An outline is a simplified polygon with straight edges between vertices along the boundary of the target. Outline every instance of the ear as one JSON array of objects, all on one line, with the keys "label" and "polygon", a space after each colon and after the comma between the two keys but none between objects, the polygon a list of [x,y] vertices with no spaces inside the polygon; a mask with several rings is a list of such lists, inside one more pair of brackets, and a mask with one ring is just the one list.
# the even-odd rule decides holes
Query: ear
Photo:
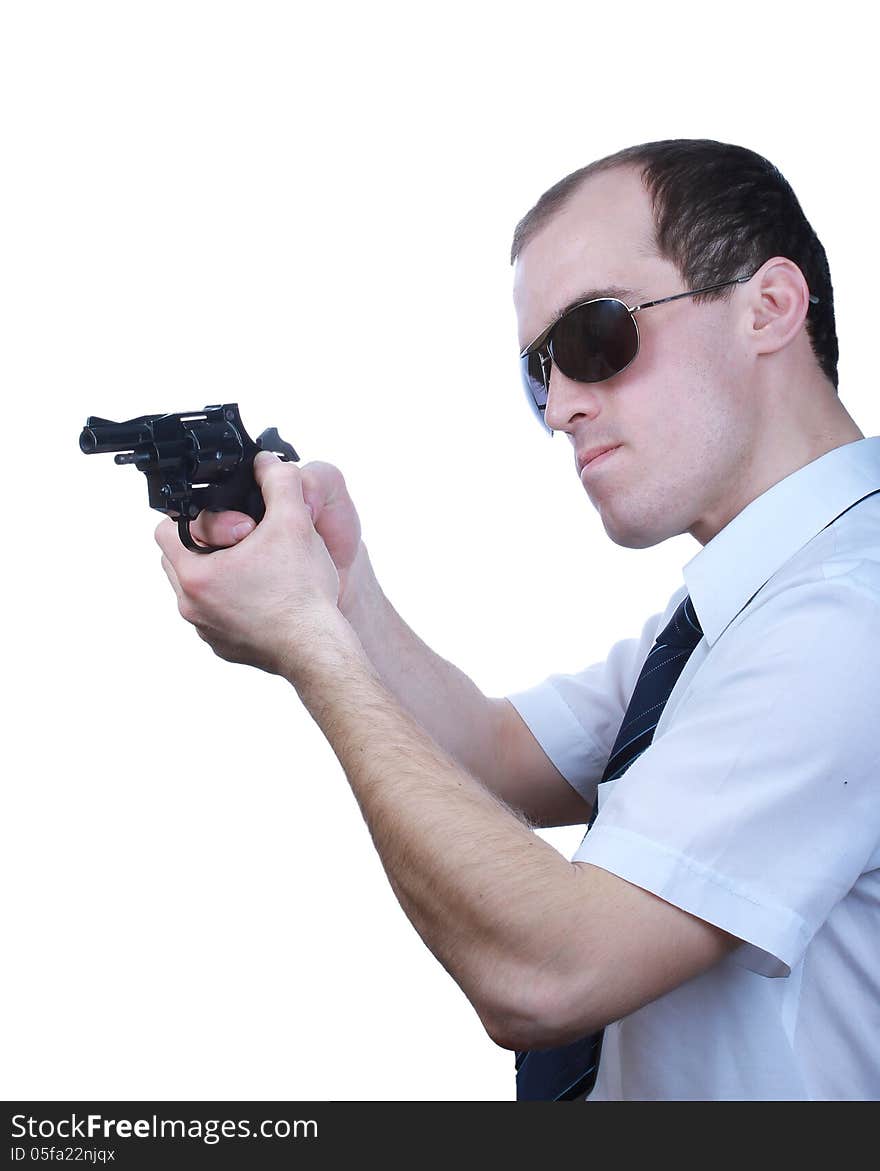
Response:
[{"label": "ear", "polygon": [[789,259],[777,256],[767,261],[743,287],[747,291],[750,339],[756,354],[767,354],[777,352],[792,342],[801,332],[810,304],[810,291],[799,267]]}]

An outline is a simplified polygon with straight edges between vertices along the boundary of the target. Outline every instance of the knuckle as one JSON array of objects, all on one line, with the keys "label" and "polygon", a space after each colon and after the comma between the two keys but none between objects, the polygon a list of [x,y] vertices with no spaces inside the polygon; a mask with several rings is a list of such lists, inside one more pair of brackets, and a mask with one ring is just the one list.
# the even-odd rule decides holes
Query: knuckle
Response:
[{"label": "knuckle", "polygon": [[206,589],[206,582],[204,577],[196,571],[191,570],[182,584],[192,599],[196,600],[203,597]]},{"label": "knuckle", "polygon": [[181,588],[191,600],[203,596],[205,590],[206,580],[203,573],[198,565],[193,563],[188,565],[184,563],[178,571],[178,580]]},{"label": "knuckle", "polygon": [[326,461],[313,461],[301,468],[304,484],[314,488],[325,502],[331,501],[340,495],[346,495],[348,491],[343,472],[336,466]]},{"label": "knuckle", "polygon": [[339,468],[331,463],[324,461],[314,461],[310,466],[314,468],[317,476],[326,481],[331,482],[337,482],[342,479],[342,474]]}]

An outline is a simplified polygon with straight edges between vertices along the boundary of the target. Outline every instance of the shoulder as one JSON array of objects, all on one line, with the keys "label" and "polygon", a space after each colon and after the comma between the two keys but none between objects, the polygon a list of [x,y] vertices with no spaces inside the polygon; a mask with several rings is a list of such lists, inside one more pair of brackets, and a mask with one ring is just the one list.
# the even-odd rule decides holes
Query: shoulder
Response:
[{"label": "shoulder", "polygon": [[853,654],[861,662],[869,649],[875,653],[880,635],[880,558],[864,547],[847,546],[830,549],[820,558],[798,560],[766,583],[732,621],[710,649],[705,666],[704,681],[728,676],[738,663],[749,662],[769,678],[784,679],[789,671],[797,676],[812,675],[817,666],[845,668]]}]

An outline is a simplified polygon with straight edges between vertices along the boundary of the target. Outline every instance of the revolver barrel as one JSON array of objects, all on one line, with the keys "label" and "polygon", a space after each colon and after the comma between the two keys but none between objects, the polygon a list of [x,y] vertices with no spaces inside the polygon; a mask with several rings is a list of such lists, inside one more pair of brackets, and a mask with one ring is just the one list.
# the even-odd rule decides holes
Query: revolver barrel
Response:
[{"label": "revolver barrel", "polygon": [[87,454],[130,451],[137,446],[151,440],[148,429],[129,423],[117,423],[95,417],[89,417],[79,439],[81,451]]}]

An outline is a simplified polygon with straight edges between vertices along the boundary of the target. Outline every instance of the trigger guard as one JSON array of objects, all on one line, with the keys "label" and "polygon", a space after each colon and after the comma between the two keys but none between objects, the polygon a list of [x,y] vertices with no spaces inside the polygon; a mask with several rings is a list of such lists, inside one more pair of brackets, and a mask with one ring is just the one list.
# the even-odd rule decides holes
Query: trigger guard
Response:
[{"label": "trigger guard", "polygon": [[184,546],[191,551],[199,553],[210,553],[218,550],[222,547],[213,547],[198,544],[192,536],[190,530],[190,521],[188,517],[179,516],[177,520],[179,538]]}]

